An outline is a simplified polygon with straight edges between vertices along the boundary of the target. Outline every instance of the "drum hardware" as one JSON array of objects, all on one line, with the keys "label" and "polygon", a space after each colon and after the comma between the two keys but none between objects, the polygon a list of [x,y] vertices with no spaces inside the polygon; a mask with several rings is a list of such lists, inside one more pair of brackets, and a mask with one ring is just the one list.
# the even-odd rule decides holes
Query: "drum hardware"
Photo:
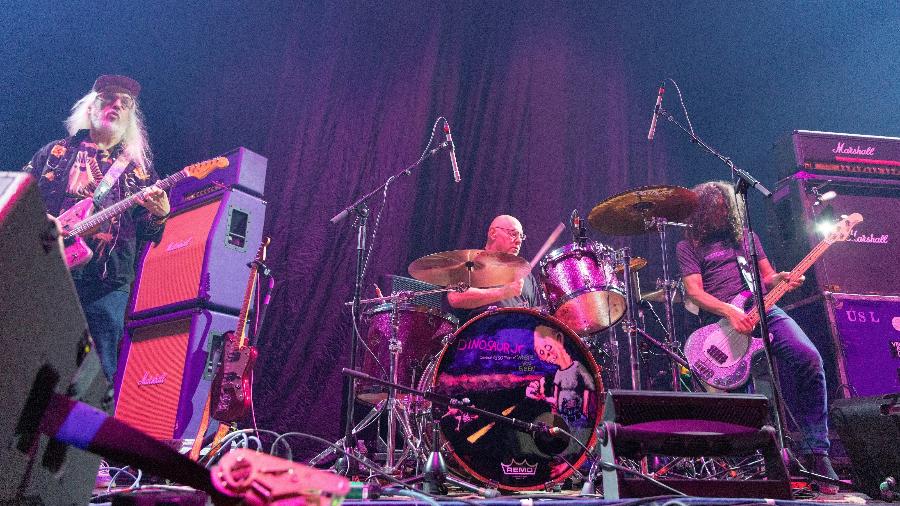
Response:
[{"label": "drum hardware", "polygon": [[411,276],[418,280],[441,286],[446,286],[463,283],[470,287],[485,288],[503,285],[517,281],[527,276],[531,269],[529,263],[521,257],[507,253],[473,249],[440,252],[424,256],[412,262],[408,269]]},{"label": "drum hardware", "polygon": [[[663,279],[657,281],[657,288],[662,288],[665,307],[665,331],[667,336],[664,351],[671,356],[678,356],[671,351],[678,348],[678,342],[675,338],[673,302],[675,295],[674,284],[670,278],[666,228],[671,227],[688,227],[682,222],[692,213],[697,204],[698,198],[694,192],[686,188],[675,186],[648,186],[624,192],[607,199],[594,207],[589,216],[589,221],[594,228],[605,233],[615,235],[633,235],[645,233],[655,228],[659,236],[662,258]],[[623,327],[629,337],[629,346],[632,374],[632,388],[640,388],[638,352],[634,338],[637,333],[634,308],[635,300],[629,292],[626,296],[626,303],[629,307],[629,316]],[[672,387],[674,391],[680,390],[680,369],[677,363],[672,362]],[[631,258],[629,252],[626,259],[618,259],[629,263],[623,270],[627,288],[630,284],[633,291],[640,288],[631,285]]]},{"label": "drum hardware", "polygon": [[[637,322],[638,303],[634,301],[633,296],[635,289],[632,283],[625,283],[626,297],[626,316],[621,323],[621,327],[628,337],[629,359],[632,374],[631,381],[632,390],[641,390],[639,347],[637,341],[638,334],[648,342],[656,346],[669,356],[678,375],[681,371],[677,369],[678,365],[688,367],[687,362],[676,352],[678,343],[673,347],[671,340],[667,342],[662,342],[649,335]],[[626,279],[631,279],[630,264],[631,264],[630,249],[626,247],[621,249],[618,254],[621,259]],[[676,380],[681,378],[677,375]]]},{"label": "drum hardware", "polygon": [[[386,203],[388,190],[391,183],[402,175],[409,175],[425,161],[444,149],[449,149],[453,146],[449,141],[440,143],[435,148],[431,148],[435,129],[443,117],[438,117],[433,125],[431,138],[421,156],[412,164],[386,179],[380,186],[365,194],[331,218],[330,223],[337,224],[353,213],[356,217],[357,237],[355,273],[351,315],[353,319],[350,343],[350,368],[356,369],[357,351],[361,337],[356,322],[359,312],[362,287],[364,274],[371,248],[366,247],[368,211],[367,200],[382,191]],[[346,417],[343,441],[345,450],[349,453],[355,451],[356,443],[353,428],[354,401],[356,397],[355,379],[351,377],[348,381],[348,386],[345,401]],[[352,476],[359,475],[359,464],[353,459],[348,459],[347,474]],[[376,232],[379,219],[376,219]]]}]

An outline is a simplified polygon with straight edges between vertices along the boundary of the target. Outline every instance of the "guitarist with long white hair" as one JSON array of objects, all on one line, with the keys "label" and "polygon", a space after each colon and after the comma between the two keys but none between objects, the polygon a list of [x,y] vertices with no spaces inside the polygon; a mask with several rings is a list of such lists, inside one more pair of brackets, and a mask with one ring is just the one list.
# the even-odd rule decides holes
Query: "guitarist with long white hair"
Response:
[{"label": "guitarist with long white hair", "polygon": [[159,179],[152,167],[151,152],[138,103],[140,85],[132,78],[115,75],[101,75],[90,91],[73,105],[71,114],[65,122],[69,137],[48,144],[38,151],[24,169],[34,177],[50,214],[57,215],[87,200],[88,208],[103,209],[136,194],[139,205],[86,233],[84,239],[92,255],[87,263],[71,271],[106,378],[112,383],[117,367],[119,343],[123,335],[125,313],[135,272],[135,260],[140,241],[159,241],[170,209],[167,193],[152,185]]},{"label": "guitarist with long white hair", "polygon": [[[743,214],[731,184],[722,180],[700,184],[693,189],[699,197],[697,208],[687,220],[691,227],[686,230],[686,238],[678,243],[676,253],[686,293],[701,309],[701,316],[704,325],[715,323],[724,317],[732,328],[743,334],[751,334],[756,323],[745,309],[730,303],[743,292],[749,292],[749,267],[746,260]],[[784,385],[796,388],[786,399],[792,401],[788,407],[796,420],[803,437],[794,448],[807,470],[837,479],[828,457],[829,443],[827,424],[827,391],[822,359],[817,349],[797,323],[780,308],[774,306],[766,313],[776,364]],[[784,282],[789,290],[799,286],[805,278],[792,279],[789,272],[776,272],[767,258],[758,238],[753,236],[757,248],[759,269],[765,292]]]}]

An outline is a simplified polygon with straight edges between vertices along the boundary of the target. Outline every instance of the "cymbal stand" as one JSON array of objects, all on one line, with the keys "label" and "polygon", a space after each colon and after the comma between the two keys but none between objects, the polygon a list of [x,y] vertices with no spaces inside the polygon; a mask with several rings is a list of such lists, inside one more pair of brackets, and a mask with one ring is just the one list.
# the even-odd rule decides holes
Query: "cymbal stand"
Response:
[{"label": "cymbal stand", "polygon": [[[668,221],[664,218],[655,217],[648,220],[648,224],[657,228],[661,247],[663,278],[657,280],[656,286],[664,290],[665,325],[666,339],[665,345],[670,350],[679,350],[679,343],[675,336],[674,313],[674,300],[678,287],[677,281],[671,279],[669,275],[668,245],[667,240],[666,227],[686,227],[690,225]],[[672,360],[671,364],[672,382],[672,388],[675,392],[680,391],[680,364]]]},{"label": "cymbal stand", "polygon": [[623,320],[622,327],[628,338],[629,362],[631,373],[630,378],[632,390],[642,390],[639,358],[639,352],[637,340],[638,325],[635,319],[634,287],[632,285],[632,277],[630,264],[631,260],[631,255],[630,248],[626,247],[620,250],[623,263],[623,271],[626,305],[626,314]]},{"label": "cymbal stand", "polygon": [[625,283],[626,314],[621,323],[623,329],[628,335],[629,358],[632,375],[631,383],[634,390],[641,390],[639,354],[637,339],[638,333],[643,338],[666,353],[672,362],[688,368],[688,363],[666,343],[661,342],[651,336],[643,329],[637,325],[635,308],[637,304],[634,299],[634,288],[632,282],[630,263],[631,259],[630,248],[625,247],[617,251],[617,257],[623,264]]}]

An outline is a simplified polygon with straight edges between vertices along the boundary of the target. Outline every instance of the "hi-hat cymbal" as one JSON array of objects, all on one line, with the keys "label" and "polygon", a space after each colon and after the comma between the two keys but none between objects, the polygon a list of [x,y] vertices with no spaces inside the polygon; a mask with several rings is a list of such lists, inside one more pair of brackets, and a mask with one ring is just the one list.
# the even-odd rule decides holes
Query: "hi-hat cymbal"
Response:
[{"label": "hi-hat cymbal", "polygon": [[[648,264],[647,260],[641,257],[632,257],[629,263],[630,269],[632,272],[641,270]],[[620,273],[624,271],[624,262],[616,265],[615,270],[616,273]]]},{"label": "hi-hat cymbal", "polygon": [[609,198],[594,207],[587,219],[592,227],[601,232],[611,235],[634,235],[649,231],[654,226],[649,222],[654,218],[662,218],[671,222],[679,222],[685,220],[696,207],[698,196],[692,191],[684,187],[663,185],[644,187],[628,191]]},{"label": "hi-hat cymbal", "polygon": [[411,263],[408,269],[411,276],[418,280],[437,285],[444,286],[461,283],[465,283],[472,287],[487,287],[503,285],[524,278],[531,270],[528,260],[512,254],[475,249],[446,251],[432,254],[420,258]]},{"label": "hi-hat cymbal", "polygon": [[[653,291],[644,293],[640,295],[641,300],[646,300],[652,302],[665,303],[665,289],[658,289]],[[673,299],[673,303],[677,303],[682,302],[682,294],[680,290],[676,290]]]}]

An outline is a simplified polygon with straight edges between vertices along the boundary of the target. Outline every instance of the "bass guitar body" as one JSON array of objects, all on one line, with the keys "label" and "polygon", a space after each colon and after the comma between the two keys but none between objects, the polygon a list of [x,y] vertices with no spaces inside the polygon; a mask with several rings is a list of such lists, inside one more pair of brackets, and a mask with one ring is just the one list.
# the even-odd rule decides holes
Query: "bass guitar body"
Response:
[{"label": "bass guitar body", "polygon": [[[762,338],[737,332],[731,325],[727,318],[722,318],[718,322],[702,327],[691,334],[685,342],[684,353],[691,368],[701,381],[712,387],[722,390],[732,390],[740,387],[748,381],[750,374],[750,367],[753,356],[765,347]],[[745,309],[751,294],[745,292],[732,299],[732,304]]]},{"label": "bass guitar body", "polygon": [[212,416],[217,420],[224,422],[235,422],[241,420],[246,414],[252,403],[252,370],[258,355],[257,351],[254,347],[247,345],[241,346],[235,332],[227,332],[223,337],[223,344],[222,363],[211,385],[212,398],[211,402]]}]

